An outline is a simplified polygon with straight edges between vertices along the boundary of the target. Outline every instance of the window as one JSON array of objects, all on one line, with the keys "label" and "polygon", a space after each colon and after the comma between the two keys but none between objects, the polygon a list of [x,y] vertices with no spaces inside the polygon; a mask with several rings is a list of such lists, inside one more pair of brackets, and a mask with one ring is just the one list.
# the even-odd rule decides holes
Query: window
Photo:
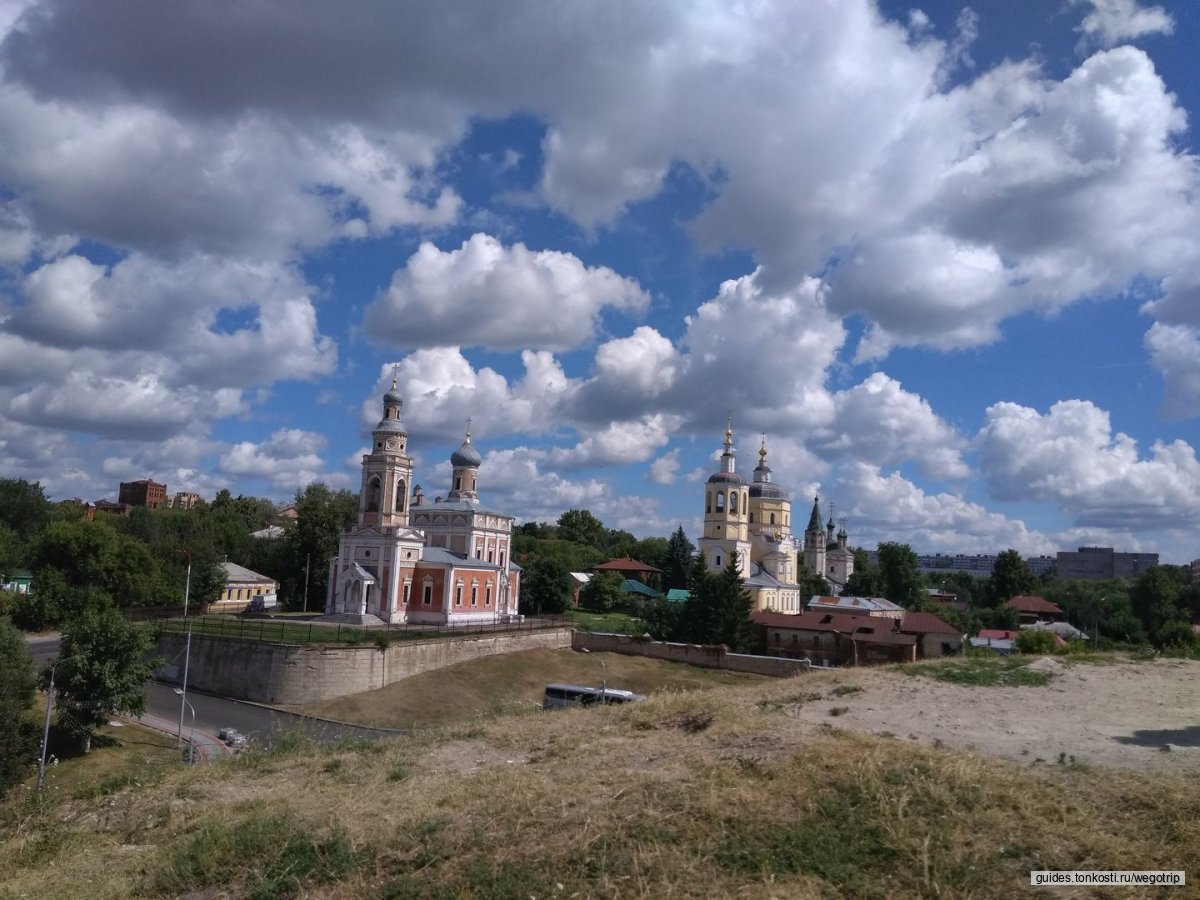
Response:
[{"label": "window", "polygon": [[380,508],[381,483],[378,477],[374,477],[369,480],[367,491],[367,501],[366,512],[378,512]]},{"label": "window", "polygon": [[485,586],[485,606],[491,606],[491,594],[492,586],[489,581]]},{"label": "window", "polygon": [[461,491],[461,476],[456,476],[454,480],[454,491]]},{"label": "window", "polygon": [[715,558],[715,566],[717,567],[721,567],[722,563],[721,561],[721,557],[718,553]]},{"label": "window", "polygon": [[410,580],[406,578],[403,583],[402,596],[402,601],[405,606],[407,606],[409,602],[411,585]]},{"label": "window", "polygon": [[773,524],[772,525],[776,524],[776,517],[775,513],[771,513],[770,516],[769,524]]},{"label": "window", "polygon": [[494,561],[494,550],[489,548],[488,553],[488,562],[491,563]]},{"label": "window", "polygon": [[706,503],[705,510],[706,514],[712,512],[712,494],[706,494]]},{"label": "window", "polygon": [[724,492],[718,492],[716,495],[716,505],[715,503],[716,512],[720,513],[724,512],[725,506],[725,497]]},{"label": "window", "polygon": [[460,579],[456,584],[455,603],[456,606],[462,606],[463,583]]},{"label": "window", "polygon": [[736,515],[738,510],[738,494],[735,492],[730,492],[730,513]]},{"label": "window", "polygon": [[754,522],[754,513],[750,511],[749,516],[749,521],[752,525]]},{"label": "window", "polygon": [[431,578],[426,578],[423,585],[423,604],[428,606],[432,604],[433,586]]},{"label": "window", "polygon": [[404,479],[397,480],[396,487],[395,510],[398,513],[404,512],[405,504],[407,493],[406,483]]},{"label": "window", "polygon": [[477,606],[478,592],[478,585],[477,581],[472,581],[471,598],[471,606]]}]

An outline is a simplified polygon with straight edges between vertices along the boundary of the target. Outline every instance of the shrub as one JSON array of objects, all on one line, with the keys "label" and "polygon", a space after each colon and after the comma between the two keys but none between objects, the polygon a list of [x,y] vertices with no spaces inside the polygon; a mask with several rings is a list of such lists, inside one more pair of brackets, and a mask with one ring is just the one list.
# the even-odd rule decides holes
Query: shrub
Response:
[{"label": "shrub", "polygon": [[1042,655],[1057,653],[1059,649],[1055,635],[1051,631],[1028,629],[1024,629],[1017,635],[1014,646],[1017,652],[1024,654]]}]

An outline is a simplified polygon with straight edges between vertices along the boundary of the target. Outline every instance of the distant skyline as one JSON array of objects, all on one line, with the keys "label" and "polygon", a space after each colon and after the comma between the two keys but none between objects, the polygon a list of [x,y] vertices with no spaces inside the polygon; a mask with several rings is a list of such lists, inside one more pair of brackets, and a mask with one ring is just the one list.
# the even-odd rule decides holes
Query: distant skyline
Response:
[{"label": "distant skyline", "polygon": [[215,6],[199,0],[0,0],[0,475],[39,480],[53,497],[115,498],[119,482],[148,477],[210,498],[220,489],[284,500],[313,480],[357,490],[360,459],[395,365],[419,481],[428,496],[447,492],[450,455],[472,418],[483,502],[526,520],[552,521],[572,507],[639,535],[700,532],[703,481],[713,470],[731,414],[740,473],[750,478],[764,434],[774,480],[790,491],[800,531],[816,493],[859,547],[896,539],[921,552],[1050,554],[1091,544],[1154,553],[1175,564],[1200,555],[1200,170],[1193,122],[1200,109],[1200,9],[1195,3],[1124,0],[983,0],[975,3],[811,0],[740,5],[586,0],[557,4],[263,2]]}]

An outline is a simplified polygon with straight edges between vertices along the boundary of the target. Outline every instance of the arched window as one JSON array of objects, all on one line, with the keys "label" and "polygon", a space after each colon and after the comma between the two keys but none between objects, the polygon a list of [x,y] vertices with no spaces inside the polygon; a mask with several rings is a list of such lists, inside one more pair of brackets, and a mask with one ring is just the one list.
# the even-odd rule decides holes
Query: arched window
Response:
[{"label": "arched window", "polygon": [[395,512],[400,513],[404,512],[407,494],[406,483],[404,479],[399,479],[396,484]]},{"label": "arched window", "polygon": [[721,561],[721,557],[718,553],[715,558],[715,567],[721,567],[722,563]]},{"label": "arched window", "polygon": [[485,606],[491,606],[491,598],[492,586],[490,581],[485,586]]},{"label": "arched window", "polygon": [[775,513],[771,513],[770,516],[770,524],[774,525],[775,523],[776,525],[776,517]]},{"label": "arched window", "polygon": [[478,594],[478,581],[473,580],[472,584],[471,595],[471,606],[477,606]]},{"label": "arched window", "polygon": [[456,476],[454,480],[454,491],[461,491],[462,487],[461,486],[461,476]]},{"label": "arched window", "polygon": [[706,514],[712,512],[712,493],[706,493],[706,503],[705,510]]},{"label": "arched window", "polygon": [[456,606],[462,606],[463,587],[463,583],[461,579],[456,582],[455,601]]},{"label": "arched window", "polygon": [[725,506],[725,496],[723,491],[719,491],[716,495],[716,502],[715,506],[716,512],[720,513],[724,512]]},{"label": "arched window", "polygon": [[423,594],[422,601],[423,605],[429,606],[432,605],[433,593],[433,580],[431,576],[426,576],[423,581]]},{"label": "arched window", "polygon": [[730,513],[736,515],[738,511],[738,492],[730,492]]},{"label": "arched window", "polygon": [[381,484],[379,477],[372,477],[368,483],[366,512],[378,512],[380,508]]}]

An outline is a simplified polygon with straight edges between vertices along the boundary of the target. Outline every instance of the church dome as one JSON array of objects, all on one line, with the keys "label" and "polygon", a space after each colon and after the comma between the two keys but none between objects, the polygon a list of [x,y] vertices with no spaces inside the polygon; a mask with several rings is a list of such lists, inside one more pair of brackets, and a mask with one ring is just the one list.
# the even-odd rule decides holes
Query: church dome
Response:
[{"label": "church dome", "polygon": [[385,405],[402,405],[403,399],[395,384],[393,384],[392,388],[385,393],[383,399]]},{"label": "church dome", "polygon": [[450,459],[452,466],[456,468],[471,467],[477,467],[481,464],[482,460],[481,456],[471,443],[469,436],[451,456]]},{"label": "church dome", "polygon": [[789,500],[789,496],[786,490],[771,482],[755,481],[750,485],[749,492],[749,496],[753,499],[770,499],[784,501]]},{"label": "church dome", "polygon": [[743,478],[734,472],[723,471],[715,473],[708,478],[708,483],[722,483],[743,484]]}]

